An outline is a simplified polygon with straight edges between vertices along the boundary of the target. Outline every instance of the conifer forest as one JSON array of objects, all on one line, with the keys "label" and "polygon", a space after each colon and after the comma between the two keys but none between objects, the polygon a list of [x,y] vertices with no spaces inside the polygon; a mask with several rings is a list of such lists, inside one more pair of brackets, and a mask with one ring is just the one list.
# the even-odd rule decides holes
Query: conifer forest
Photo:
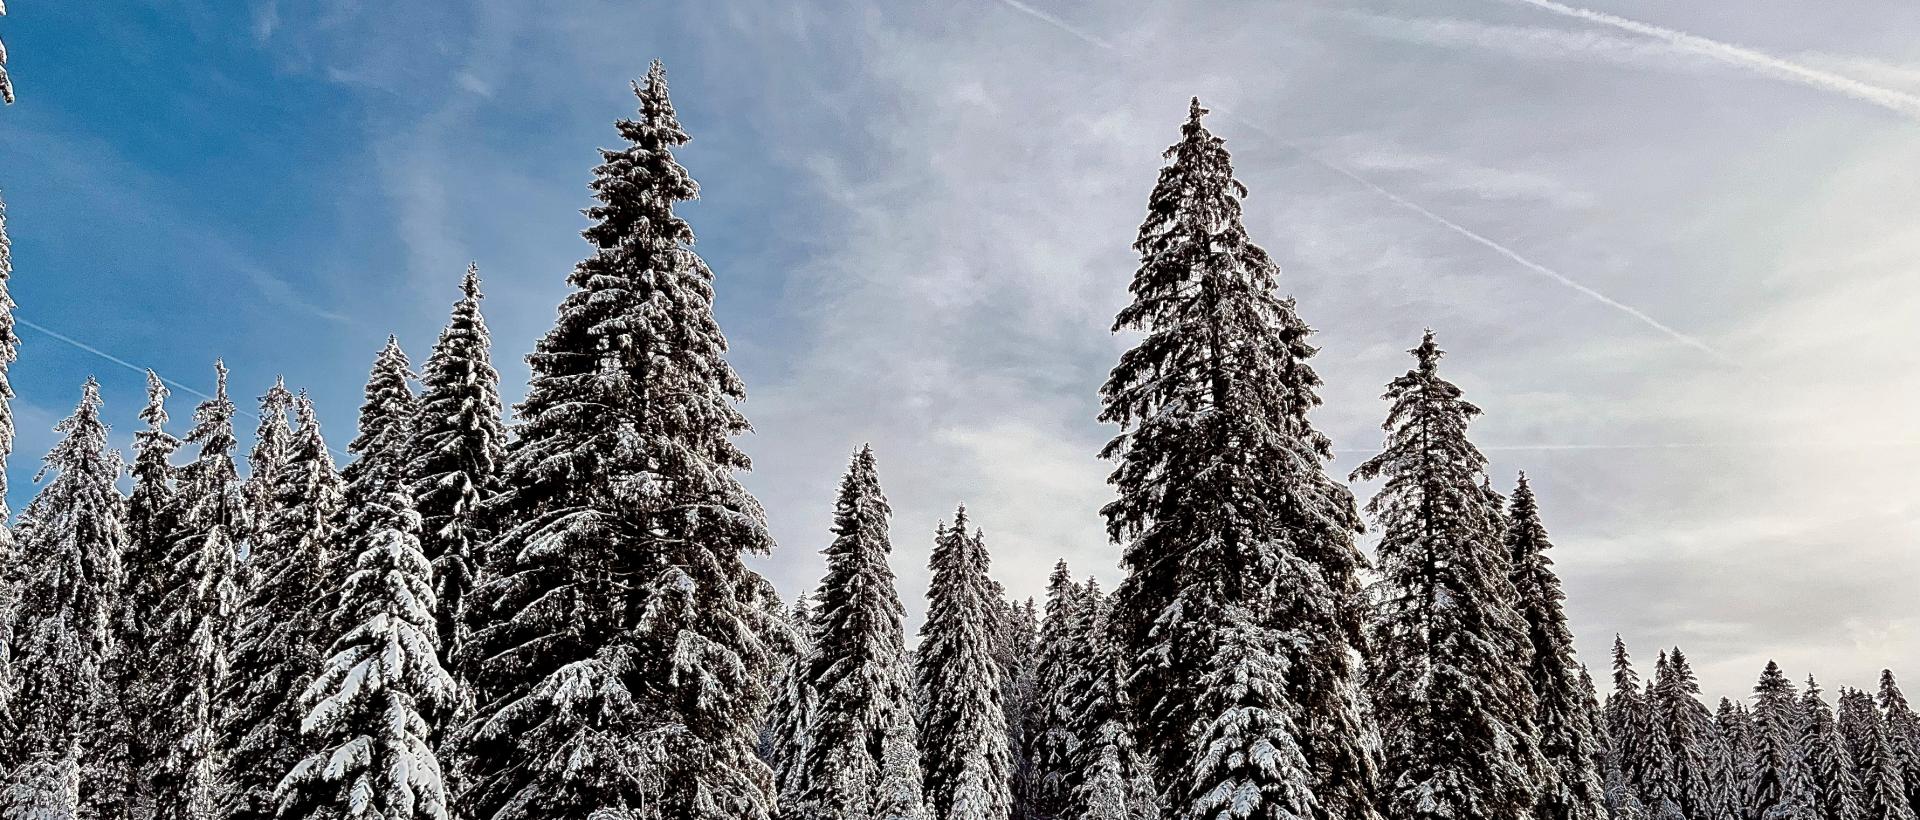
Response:
[{"label": "conifer forest", "polygon": [[[729,276],[704,262],[682,207],[701,193],[663,65],[654,61],[591,171],[583,246],[546,334],[493,344],[480,264],[449,280],[450,315],[430,351],[379,345],[353,430],[322,430],[313,397],[293,384],[231,385],[221,363],[213,393],[189,407],[151,370],[144,407],[107,407],[93,380],[75,386],[27,502],[0,530],[0,820],[1837,820],[1914,820],[1920,809],[1920,719],[1891,669],[1870,689],[1823,686],[1808,669],[1754,668],[1751,692],[1706,697],[1686,651],[1613,636],[1610,658],[1576,656],[1546,509],[1523,475],[1494,475],[1471,430],[1484,410],[1452,377],[1444,326],[1404,340],[1403,371],[1380,373],[1379,442],[1349,475],[1332,473],[1333,444],[1314,421],[1322,402],[1315,329],[1302,319],[1275,260],[1246,222],[1225,120],[1197,98],[1165,127],[1171,143],[1143,206],[1133,271],[1113,270],[1109,287],[1131,297],[1111,323],[1125,347],[1089,404],[1108,427],[1109,502],[1066,512],[1102,520],[1123,581],[1104,589],[1087,567],[1056,564],[1041,599],[1015,600],[995,573],[993,548],[959,500],[929,540],[931,587],[924,600],[902,600],[882,451],[853,440],[817,545],[775,545],[762,505],[744,485],[747,392],[713,307]],[[753,567],[756,556],[820,545],[826,571],[810,589],[777,589]],[[14,332],[9,238],[0,212],[0,372],[35,353]],[[504,407],[496,356],[526,357],[524,399]],[[13,390],[0,377],[0,458],[14,453]],[[108,440],[113,424],[135,432],[126,453]]]}]

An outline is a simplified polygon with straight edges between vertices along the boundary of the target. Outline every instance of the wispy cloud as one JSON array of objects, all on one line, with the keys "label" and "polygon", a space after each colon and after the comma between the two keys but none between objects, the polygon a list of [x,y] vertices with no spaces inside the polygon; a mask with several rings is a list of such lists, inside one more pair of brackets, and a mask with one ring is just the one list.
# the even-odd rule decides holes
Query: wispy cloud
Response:
[{"label": "wispy cloud", "polygon": [[1913,119],[1920,120],[1920,97],[1816,68],[1749,48],[1674,29],[1643,22],[1607,13],[1547,0],[1508,0],[1569,18],[1581,20],[1656,39],[1674,46],[1729,64],[1878,106]]},{"label": "wispy cloud", "polygon": [[[1217,115],[1230,119],[1280,145],[1448,231],[1458,235],[1579,294],[1622,313],[1684,345],[1704,353],[1723,363],[1732,363],[1733,359],[1706,342],[1657,319],[1645,311],[1607,295],[1553,268],[1529,258],[1518,251],[1404,196],[1382,186],[1341,164],[1325,158],[1257,122],[1215,108]],[[1097,47],[1124,57],[1130,56],[1104,39],[1091,36],[1063,21],[1013,0],[1000,0],[1005,3]],[[1522,0],[1526,2],[1544,2],[1544,0]]]}]

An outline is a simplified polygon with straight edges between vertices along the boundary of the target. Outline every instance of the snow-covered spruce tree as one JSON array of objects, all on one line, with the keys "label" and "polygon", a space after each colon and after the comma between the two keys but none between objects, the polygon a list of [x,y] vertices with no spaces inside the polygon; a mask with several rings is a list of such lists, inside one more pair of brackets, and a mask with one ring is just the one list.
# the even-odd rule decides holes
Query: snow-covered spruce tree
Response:
[{"label": "snow-covered spruce tree", "polygon": [[1083,584],[1068,633],[1076,637],[1086,649],[1080,657],[1079,672],[1071,677],[1063,707],[1072,743],[1067,749],[1069,771],[1067,800],[1060,817],[1078,820],[1146,820],[1157,817],[1157,795],[1128,728],[1129,712],[1120,655],[1108,632],[1109,602],[1092,577]]},{"label": "snow-covered spruce tree", "polygon": [[1853,766],[1857,781],[1863,784],[1871,783],[1871,769],[1876,752],[1874,747],[1880,740],[1875,735],[1880,731],[1881,717],[1871,695],[1861,690],[1844,686],[1838,691],[1836,725],[1849,760]]},{"label": "snow-covered spruce tree", "polygon": [[1877,719],[1867,725],[1870,739],[1862,757],[1866,773],[1861,782],[1860,805],[1860,820],[1914,820],[1915,814],[1907,801],[1904,776],[1890,742],[1890,733],[1885,723]]},{"label": "snow-covered spruce tree", "polygon": [[195,425],[185,441],[200,448],[194,461],[180,470],[180,514],[168,557],[167,585],[157,608],[161,620],[150,677],[158,683],[152,742],[164,757],[154,762],[151,788],[155,820],[203,820],[216,814],[221,791],[217,778],[222,758],[217,721],[217,689],[227,671],[231,636],[240,595],[237,549],[233,533],[246,530],[247,509],[234,461],[233,403],[227,397],[225,365],[216,363],[218,378],[214,397],[201,403],[194,414]]},{"label": "snow-covered spruce tree", "polygon": [[1811,674],[1802,697],[1803,729],[1799,745],[1808,769],[1814,815],[1819,820],[1860,820],[1859,795],[1860,783],[1839,731],[1834,713],[1821,696],[1821,690]]},{"label": "snow-covered spruce tree", "polygon": [[0,793],[0,820],[77,820],[81,811],[81,764],[71,755],[55,757],[38,757],[16,768],[7,779],[4,793]]},{"label": "snow-covered spruce tree", "polygon": [[1010,760],[1011,817],[1015,820],[1034,820],[1028,799],[1033,771],[1031,756],[1034,740],[1028,731],[1032,713],[1037,658],[1038,614],[1034,599],[1017,600],[1006,596],[1004,588],[995,581],[996,596],[1001,600],[1001,612],[995,656],[1001,679],[1003,708],[1007,730]]},{"label": "snow-covered spruce tree", "polygon": [[887,733],[882,745],[880,781],[872,815],[875,820],[930,820],[931,816],[925,800],[917,734],[911,713],[901,712],[893,729]]},{"label": "snow-covered spruce tree", "polygon": [[511,562],[468,596],[475,626],[465,653],[479,659],[474,679],[485,699],[465,734],[461,815],[499,820],[562,818],[766,818],[772,801],[771,776],[753,749],[772,656],[762,636],[774,626],[760,603],[766,583],[742,561],[773,546],[759,503],[736,481],[750,461],[731,441],[750,427],[737,407],[745,388],[725,358],[726,343],[712,312],[712,273],[692,250],[693,231],[673,210],[699,190],[671,152],[689,139],[674,117],[663,69],[656,63],[636,90],[640,115],[617,124],[625,145],[604,152],[592,186],[600,203],[587,210],[594,253],[575,268],[556,323],[529,358],[532,377],[502,472],[502,490],[485,511],[504,528],[488,551]]},{"label": "snow-covered spruce tree", "polygon": [[1775,662],[1769,661],[1754,689],[1755,754],[1749,799],[1748,816],[1754,820],[1812,820],[1816,817],[1809,772],[1800,749],[1802,709],[1793,686]]},{"label": "snow-covered spruce tree", "polygon": [[1876,700],[1888,729],[1888,739],[1895,759],[1899,762],[1903,775],[1910,809],[1920,815],[1920,721],[1901,690],[1893,673],[1888,669],[1881,674]]},{"label": "snow-covered spruce tree", "polygon": [[915,678],[925,797],[935,820],[1000,820],[1010,815],[1010,757],[997,663],[993,657],[998,602],[988,572],[988,557],[982,536],[967,533],[968,521],[964,506],[957,511],[952,525],[940,527],[930,562],[931,575],[927,616],[919,631]]},{"label": "snow-covered spruce tree", "polygon": [[1671,665],[1667,653],[1662,650],[1657,659],[1654,679],[1647,681],[1641,697],[1643,708],[1639,714],[1640,723],[1636,731],[1643,745],[1633,763],[1633,779],[1643,801],[1656,815],[1664,810],[1664,804],[1671,803],[1678,807],[1681,787],[1674,780],[1673,746],[1669,736],[1669,725],[1660,709],[1660,682],[1672,679]]},{"label": "snow-covered spruce tree", "polygon": [[[418,403],[410,384],[416,379],[407,355],[391,334],[374,360],[364,390],[356,434],[345,449],[355,459],[342,469],[344,500],[335,536],[342,555],[353,556],[383,522],[374,517],[379,507],[395,490],[404,490],[413,424],[418,417]],[[344,583],[345,573],[351,571],[351,561],[336,562],[336,576],[329,585],[337,591]]]},{"label": "snow-covered spruce tree", "polygon": [[1355,470],[1354,478],[1385,481],[1367,507],[1383,531],[1377,552],[1380,577],[1374,588],[1372,691],[1384,745],[1382,812],[1391,818],[1516,818],[1533,812],[1545,763],[1539,756],[1533,693],[1523,668],[1513,662],[1513,648],[1525,645],[1527,626],[1515,608],[1516,596],[1494,509],[1482,488],[1486,460],[1467,438],[1467,424],[1481,412],[1436,370],[1442,354],[1430,331],[1413,351],[1417,366],[1389,384],[1386,448]]},{"label": "snow-covered spruce tree", "polygon": [[1035,678],[1035,707],[1030,721],[1032,768],[1028,793],[1028,805],[1036,818],[1055,818],[1063,815],[1071,789],[1069,778],[1072,767],[1073,730],[1069,681],[1077,672],[1071,660],[1081,647],[1075,645],[1083,636],[1077,634],[1083,589],[1074,582],[1066,561],[1059,560],[1050,575],[1046,593],[1045,616],[1039,632]]},{"label": "snow-covered spruce tree", "polygon": [[294,396],[285,386],[284,378],[276,378],[274,385],[259,398],[259,418],[253,446],[248,455],[248,475],[243,488],[248,499],[250,520],[257,526],[265,526],[271,517],[278,473],[287,460],[292,430],[288,425],[287,414],[292,407]]},{"label": "snow-covered spruce tree", "polygon": [[[438,640],[444,658],[459,658],[465,638],[466,595],[473,585],[487,529],[480,519],[480,505],[493,488],[504,453],[506,437],[498,388],[499,377],[491,358],[491,339],[480,310],[481,290],[476,266],[469,265],[448,322],[423,367],[418,416],[414,421],[407,478],[422,521],[421,548],[434,567]],[[450,669],[458,680],[465,678],[457,666]]]},{"label": "snow-covered spruce tree", "polygon": [[1749,801],[1750,780],[1755,755],[1752,720],[1744,705],[1723,697],[1715,714],[1716,753],[1711,781],[1714,792],[1714,801],[1710,817],[1742,818]]},{"label": "snow-covered spruce tree", "polygon": [[[14,640],[12,626],[19,581],[16,565],[17,558],[14,534],[7,524],[10,517],[6,501],[7,482],[4,468],[14,445],[15,425],[11,402],[14,396],[9,377],[10,367],[17,357],[19,341],[14,328],[13,310],[15,306],[10,294],[11,266],[11,245],[6,226],[6,210],[4,200],[0,198],[0,745],[12,737],[14,725],[11,703],[15,684],[12,678],[13,667],[9,655]],[[12,98],[4,66],[4,44],[0,44],[0,98],[10,103]],[[0,747],[0,765],[11,765],[13,756]],[[4,4],[0,2],[0,15],[4,15]]]},{"label": "snow-covered spruce tree", "polygon": [[283,460],[277,465],[270,497],[259,507],[270,511],[258,531],[251,562],[255,582],[238,610],[229,675],[222,690],[221,745],[228,754],[222,776],[224,794],[219,816],[220,820],[273,820],[279,805],[274,793],[281,779],[304,755],[300,725],[305,713],[301,696],[321,664],[331,638],[328,583],[332,573],[334,525],[342,500],[340,482],[310,399],[303,393],[291,401],[298,423],[284,444]]},{"label": "snow-covered spruce tree", "polygon": [[76,410],[54,428],[63,438],[47,455],[36,479],[42,485],[31,504],[36,524],[20,543],[22,586],[14,624],[18,730],[11,744],[15,758],[30,765],[65,765],[70,757],[77,763],[88,803],[118,815],[123,811],[128,762],[115,748],[118,692],[108,672],[115,647],[125,577],[121,561],[125,538],[123,501],[115,485],[123,469],[121,455],[108,444],[108,426],[100,418],[101,402],[97,383],[89,377]]},{"label": "snow-covered spruce tree", "polygon": [[395,486],[365,514],[373,526],[367,541],[353,560],[332,619],[336,638],[300,697],[307,711],[300,724],[308,754],[294,765],[277,787],[278,817],[288,820],[334,820],[357,817],[390,820],[447,820],[451,805],[429,737],[434,720],[455,706],[455,683],[438,661],[431,565],[418,547],[419,519],[404,488]]},{"label": "snow-covered spruce tree", "polygon": [[138,416],[147,426],[133,435],[132,492],[126,503],[125,519],[127,536],[123,565],[128,581],[121,616],[121,640],[116,644],[123,657],[116,667],[124,673],[120,687],[125,708],[120,720],[127,760],[148,762],[131,777],[124,801],[134,815],[152,814],[151,773],[169,752],[162,738],[165,716],[171,712],[165,698],[166,684],[149,673],[172,655],[163,641],[166,614],[161,602],[174,577],[169,558],[181,511],[175,481],[177,470],[169,463],[182,441],[165,430],[167,387],[155,373],[147,371],[147,403]]},{"label": "snow-covered spruce tree", "polygon": [[816,700],[814,690],[808,682],[806,667],[812,651],[812,626],[811,593],[802,593],[795,601],[788,618],[797,639],[795,646],[777,660],[778,666],[769,686],[772,693],[767,710],[767,750],[763,756],[773,771],[779,806],[786,807],[796,805],[805,786],[805,765],[810,736],[810,722]]},{"label": "snow-covered spruce tree", "polygon": [[1667,789],[1664,796],[1673,801],[1687,817],[1709,818],[1715,802],[1711,774],[1716,732],[1711,713],[1699,699],[1700,687],[1683,651],[1676,646],[1668,656],[1660,678],[1655,682],[1653,704],[1656,719],[1662,726],[1668,749],[1665,761],[1668,769],[1662,780]]},{"label": "snow-covered spruce tree", "polygon": [[[1139,739],[1153,766],[1166,812],[1211,817],[1240,805],[1255,818],[1298,816],[1322,820],[1371,820],[1377,763],[1359,688],[1364,596],[1358,576],[1365,560],[1353,541],[1360,524],[1350,491],[1325,473],[1332,445],[1307,419],[1319,400],[1310,329],[1275,291],[1278,268],[1248,236],[1240,217],[1245,188],[1235,179],[1224,143],[1203,125],[1197,99],[1152,193],[1136,244],[1141,261],[1130,288],[1134,299],[1116,318],[1115,331],[1142,330],[1145,337],[1122,356],[1102,389],[1102,420],[1122,428],[1101,454],[1119,462],[1110,479],[1120,496],[1103,509],[1111,539],[1124,546],[1125,579],[1115,594],[1114,622],[1126,659]],[[1220,771],[1197,733],[1231,726],[1243,748],[1280,749],[1271,759],[1303,759],[1298,770],[1253,767],[1228,796],[1228,782],[1201,780]],[[1246,673],[1280,678],[1234,682],[1229,658],[1260,657],[1263,651],[1281,652]],[[1265,712],[1259,724],[1233,721],[1245,709]]]},{"label": "snow-covered spruce tree", "polygon": [[[9,377],[10,366],[17,360],[20,341],[16,333],[13,311],[16,306],[10,294],[11,273],[11,246],[6,227],[6,210],[4,201],[0,199],[0,464],[4,464],[13,449],[15,436],[15,423],[11,405],[14,396]],[[0,93],[8,103],[12,101],[4,67],[4,46],[0,46]],[[6,478],[0,475],[0,524],[6,519],[4,498],[7,490]],[[6,537],[5,527],[0,525],[0,538]],[[4,6],[0,3],[0,15],[4,15]]]},{"label": "snow-covered spruce tree", "polygon": [[1547,552],[1552,546],[1540,517],[1534,494],[1522,473],[1509,505],[1506,538],[1518,608],[1526,623],[1529,637],[1526,674],[1534,696],[1534,719],[1540,738],[1540,751],[1547,764],[1534,814],[1537,820],[1597,820],[1605,815],[1604,791],[1598,761],[1604,749],[1598,733],[1599,709],[1580,677],[1582,673],[1574,654],[1573,637],[1563,609],[1564,593]]},{"label": "snow-covered spruce tree", "polygon": [[902,623],[904,612],[889,563],[891,547],[887,531],[890,509],[880,486],[872,448],[864,445],[855,455],[838,491],[832,528],[834,539],[825,549],[827,570],[818,588],[812,628],[812,648],[804,672],[815,698],[803,768],[803,788],[795,803],[781,807],[783,816],[800,820],[866,820],[875,816],[883,794],[888,736],[910,717],[913,708]]}]

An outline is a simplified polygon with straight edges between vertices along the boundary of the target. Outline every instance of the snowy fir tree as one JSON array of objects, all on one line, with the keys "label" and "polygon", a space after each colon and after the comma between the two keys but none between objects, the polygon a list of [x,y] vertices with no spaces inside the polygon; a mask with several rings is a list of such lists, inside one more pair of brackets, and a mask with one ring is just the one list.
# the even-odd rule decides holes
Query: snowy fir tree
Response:
[{"label": "snowy fir tree", "polygon": [[292,408],[294,396],[286,387],[283,378],[277,378],[274,384],[259,400],[259,418],[253,445],[248,455],[248,473],[244,487],[249,506],[249,518],[257,526],[265,526],[273,512],[274,489],[279,471],[286,462],[292,430],[288,425],[287,414]]},{"label": "snowy fir tree", "polygon": [[340,631],[301,696],[307,710],[300,727],[308,753],[294,765],[277,787],[278,817],[288,820],[345,820],[350,817],[389,820],[447,820],[451,807],[436,753],[428,741],[433,721],[456,705],[455,683],[438,661],[431,566],[418,545],[419,518],[403,488],[396,486],[366,514],[373,526],[366,542],[354,558],[331,620]]},{"label": "snowy fir tree", "polygon": [[759,603],[765,583],[742,560],[773,545],[759,504],[736,480],[750,462],[731,440],[749,428],[737,407],[745,388],[725,357],[726,342],[713,315],[713,274],[692,250],[693,231],[673,210],[699,190],[671,152],[688,141],[670,104],[664,70],[656,63],[636,90],[640,115],[617,124],[626,145],[605,151],[592,185],[599,203],[587,211],[593,254],[575,268],[556,323],[529,358],[532,376],[502,471],[502,491],[484,511],[504,528],[488,551],[511,558],[508,566],[474,590],[468,657],[485,659],[474,670],[481,703],[462,743],[462,815],[500,820],[547,818],[766,818],[773,802],[771,775],[753,751],[772,656],[762,635],[774,626]]},{"label": "snowy fir tree", "polygon": [[[166,431],[168,387],[154,372],[147,371],[147,401],[138,418],[147,426],[133,435],[132,491],[126,503],[125,522],[127,537],[123,564],[128,582],[122,604],[119,668],[128,674],[119,686],[125,709],[120,721],[126,754],[130,761],[147,761],[149,769],[168,754],[163,735],[169,710],[165,683],[148,673],[172,656],[164,639],[166,614],[161,603],[173,579],[173,567],[169,560],[179,518],[176,470],[169,461],[183,442]],[[145,814],[151,812],[150,777],[132,776],[124,801]]]},{"label": "snowy fir tree", "polygon": [[892,550],[887,531],[890,509],[880,487],[872,448],[863,446],[855,455],[839,489],[832,528],[834,539],[824,551],[828,568],[818,588],[805,678],[815,697],[803,767],[803,787],[793,804],[783,806],[782,815],[797,820],[867,820],[876,816],[886,787],[887,740],[912,714],[913,705],[902,623],[904,612],[888,560]]},{"label": "snowy fir tree", "polygon": [[[409,359],[395,337],[390,335],[372,363],[359,412],[357,433],[345,450],[355,459],[342,470],[344,499],[335,537],[344,555],[353,555],[382,522],[375,517],[386,499],[396,491],[404,491],[412,426],[418,416],[418,401],[410,387],[415,378]],[[350,567],[347,562],[340,562],[329,588],[339,589]]]},{"label": "snowy fir tree", "polygon": [[1065,811],[1058,816],[1080,820],[1146,820],[1157,816],[1157,795],[1133,740],[1128,724],[1130,714],[1120,653],[1108,630],[1111,606],[1091,577],[1080,587],[1079,604],[1072,612],[1068,632],[1085,648],[1067,685],[1062,704],[1068,737]]},{"label": "snowy fir tree", "polygon": [[1565,597],[1547,552],[1552,546],[1540,517],[1536,498],[1523,473],[1509,504],[1506,548],[1509,555],[1518,608],[1528,627],[1526,673],[1535,701],[1534,721],[1540,737],[1540,751],[1547,764],[1534,814],[1537,820],[1598,820],[1606,811],[1599,761],[1603,752],[1598,707],[1581,676],[1563,606]]},{"label": "snowy fir tree", "polygon": [[1900,688],[1891,670],[1882,670],[1876,700],[1888,729],[1888,739],[1894,758],[1898,762],[1903,775],[1909,806],[1916,814],[1920,814],[1920,717],[1916,715]]},{"label": "snowy fir tree", "polygon": [[1712,775],[1714,748],[1717,737],[1711,713],[1699,699],[1700,687],[1683,651],[1676,646],[1668,655],[1654,686],[1652,700],[1653,720],[1659,723],[1667,745],[1664,762],[1667,767],[1659,782],[1665,787],[1659,796],[1672,801],[1688,818],[1708,818],[1715,803]]},{"label": "snowy fir tree", "polygon": [[1715,713],[1715,752],[1711,782],[1714,790],[1714,798],[1709,817],[1744,817],[1747,805],[1752,762],[1756,755],[1751,717],[1744,705],[1723,697]]},{"label": "snowy fir tree", "polygon": [[1749,816],[1755,820],[1811,820],[1816,817],[1810,775],[1800,745],[1804,712],[1793,685],[1776,663],[1769,661],[1754,689],[1755,754],[1749,794]]},{"label": "snowy fir tree", "polygon": [[74,820],[82,816],[80,764],[72,755],[37,758],[16,768],[7,779],[4,795],[0,795],[0,820]]},{"label": "snowy fir tree", "polygon": [[17,734],[11,739],[11,758],[34,765],[76,765],[89,803],[109,811],[119,806],[126,792],[127,762],[113,743],[120,738],[117,682],[108,670],[115,648],[125,576],[121,561],[125,538],[122,499],[115,485],[123,467],[120,454],[110,447],[97,383],[88,378],[76,410],[54,428],[63,438],[47,455],[36,478],[42,484],[31,505],[37,522],[20,544],[21,569],[25,571],[14,621]]},{"label": "snowy fir tree", "polygon": [[1071,788],[1069,780],[1073,765],[1074,727],[1069,682],[1079,670],[1074,667],[1074,657],[1085,648],[1078,643],[1085,637],[1078,634],[1084,589],[1074,581],[1067,563],[1061,559],[1050,574],[1046,592],[1045,617],[1040,628],[1034,674],[1035,704],[1031,718],[1029,753],[1032,757],[1027,800],[1029,808],[1035,818],[1054,818],[1063,815]]},{"label": "snowy fir tree", "polygon": [[199,447],[195,460],[181,470],[179,492],[182,513],[168,554],[167,585],[157,608],[161,618],[152,670],[157,687],[152,741],[164,757],[153,762],[152,801],[155,820],[203,820],[216,815],[221,796],[218,774],[223,756],[217,724],[217,693],[228,665],[231,636],[240,596],[238,546],[233,534],[246,529],[246,505],[234,461],[233,403],[227,397],[225,366],[217,363],[217,392],[195,410],[195,425],[185,442]]},{"label": "snowy fir tree", "polygon": [[1037,608],[1032,598],[1021,601],[1006,596],[1004,587],[995,581],[995,594],[1001,603],[994,656],[1000,677],[1010,759],[1011,816],[1016,820],[1032,820],[1032,808],[1028,796],[1032,789],[1030,781],[1033,775],[1031,757],[1034,741],[1029,732],[1034,704],[1038,633],[1039,629]]},{"label": "snowy fir tree", "polygon": [[1641,744],[1636,756],[1630,759],[1630,775],[1643,801],[1656,815],[1664,810],[1665,805],[1671,803],[1677,808],[1680,786],[1673,781],[1675,766],[1673,759],[1673,745],[1669,736],[1669,724],[1660,708],[1660,682],[1672,680],[1672,670],[1668,655],[1663,650],[1656,660],[1654,679],[1647,681],[1639,702],[1644,705],[1637,716],[1636,734]]},{"label": "snowy fir tree", "polygon": [[1868,740],[1856,762],[1864,767],[1864,774],[1860,781],[1859,807],[1861,820],[1913,820],[1915,815],[1907,799],[1904,775],[1891,743],[1889,727],[1883,722],[1877,719],[1865,725],[1869,728]]},{"label": "snowy fir tree", "polygon": [[804,593],[796,597],[788,618],[797,641],[790,651],[781,653],[769,687],[772,693],[766,716],[766,750],[762,755],[773,770],[779,806],[796,805],[806,784],[805,773],[806,756],[810,738],[810,721],[817,698],[807,676],[807,666],[812,650],[812,626],[811,593]]},{"label": "snowy fir tree", "polygon": [[950,526],[940,526],[930,563],[931,577],[926,618],[919,631],[915,678],[925,795],[934,820],[997,820],[1010,816],[1010,753],[997,664],[993,656],[999,604],[988,570],[988,557],[982,536],[969,533],[966,512],[962,506]]},{"label": "snowy fir tree", "polygon": [[881,755],[881,772],[872,815],[875,820],[932,820],[925,799],[918,737],[910,712],[901,712],[894,727],[884,737]]},{"label": "snowy fir tree", "polygon": [[1864,785],[1870,782],[1870,769],[1876,754],[1875,747],[1881,741],[1882,719],[1871,695],[1862,690],[1842,686],[1839,691],[1836,712],[1836,728],[1840,734],[1847,757],[1854,767],[1856,780]]},{"label": "snowy fir tree", "polygon": [[1467,438],[1467,424],[1481,412],[1437,372],[1442,354],[1430,331],[1413,353],[1417,366],[1390,384],[1386,448],[1355,470],[1354,478],[1385,482],[1367,507],[1383,533],[1377,551],[1380,579],[1374,587],[1372,691],[1384,745],[1382,812],[1391,818],[1513,818],[1533,811],[1545,762],[1539,757],[1533,693],[1514,653],[1527,643],[1527,626],[1514,606],[1516,598],[1495,509],[1483,489],[1485,459]]},{"label": "snowy fir tree", "polygon": [[[1137,728],[1170,812],[1210,817],[1227,782],[1205,782],[1236,761],[1213,759],[1200,734],[1221,731],[1243,733],[1222,742],[1244,748],[1285,749],[1305,763],[1297,772],[1260,767],[1245,770],[1259,784],[1238,784],[1276,800],[1245,806],[1251,819],[1298,815],[1319,820],[1372,819],[1376,763],[1359,688],[1364,598],[1358,575],[1365,560],[1353,541],[1360,522],[1349,489],[1324,473],[1332,445],[1308,420],[1321,382],[1309,364],[1312,331],[1275,291],[1278,268],[1243,228],[1240,202],[1247,190],[1235,178],[1225,144],[1201,122],[1206,110],[1194,99],[1179,142],[1169,149],[1135,245],[1141,260],[1131,286],[1133,301],[1116,316],[1115,331],[1143,331],[1144,337],[1121,357],[1102,389],[1102,420],[1122,428],[1102,453],[1118,463],[1110,479],[1120,496],[1103,509],[1111,539],[1123,545],[1127,576],[1116,593],[1114,622],[1125,653]],[[1266,713],[1258,724],[1235,719],[1247,709]],[[1233,659],[1257,659],[1260,668],[1231,669]]]},{"label": "snowy fir tree", "polygon": [[499,377],[491,358],[491,339],[480,310],[482,296],[476,265],[470,265],[462,281],[460,297],[424,366],[418,416],[413,422],[407,477],[422,523],[420,538],[423,552],[434,565],[438,641],[445,658],[460,658],[465,636],[466,596],[474,582],[487,529],[480,519],[480,505],[493,488],[504,453],[506,438],[498,389]]},{"label": "snowy fir tree", "polygon": [[240,672],[228,676],[221,694],[221,743],[228,754],[221,781],[226,792],[219,816],[222,820],[271,820],[279,809],[274,789],[302,756],[301,722],[305,714],[301,697],[319,666],[333,635],[326,606],[333,555],[334,524],[342,501],[341,486],[311,402],[304,393],[290,401],[298,423],[286,440],[270,494],[261,507],[267,510],[250,561],[255,582],[239,607],[230,666]]},{"label": "snowy fir tree", "polygon": [[1860,820],[1859,797],[1860,784],[1840,733],[1834,712],[1821,696],[1821,690],[1811,674],[1801,700],[1804,711],[1800,749],[1805,758],[1809,779],[1814,815],[1819,820]]},{"label": "snowy fir tree", "polygon": [[[12,269],[11,244],[7,229],[5,203],[0,199],[0,464],[4,464],[13,450],[15,435],[15,422],[11,404],[15,397],[9,376],[11,367],[17,359],[20,341],[16,333],[13,312],[16,305],[10,294]],[[0,96],[8,102],[12,101],[10,87],[6,81],[4,46],[0,44]],[[0,538],[7,537],[4,525],[7,479],[0,473]],[[0,15],[4,15],[4,4],[0,4]]]}]

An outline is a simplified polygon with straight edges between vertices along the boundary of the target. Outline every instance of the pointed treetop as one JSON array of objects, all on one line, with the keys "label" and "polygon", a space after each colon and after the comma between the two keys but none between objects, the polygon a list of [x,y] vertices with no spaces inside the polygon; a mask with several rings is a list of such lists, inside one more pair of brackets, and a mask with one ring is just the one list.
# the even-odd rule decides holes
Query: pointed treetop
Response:
[{"label": "pointed treetop", "polygon": [[1409,351],[1417,360],[1420,372],[1428,374],[1436,372],[1439,360],[1444,357],[1445,351],[1438,347],[1434,332],[1430,327],[1424,330],[1423,340],[1419,346]]},{"label": "pointed treetop", "polygon": [[470,300],[478,300],[484,297],[480,290],[480,286],[477,268],[477,262],[471,262],[463,277],[461,289],[464,297]]},{"label": "pointed treetop", "polygon": [[1203,107],[1197,95],[1190,98],[1190,103],[1189,122],[1196,125],[1199,124],[1202,119],[1210,110]]},{"label": "pointed treetop", "polygon": [[167,422],[168,418],[165,408],[165,400],[170,394],[170,390],[154,370],[146,370],[148,402],[138,417],[152,428],[157,430]]}]

